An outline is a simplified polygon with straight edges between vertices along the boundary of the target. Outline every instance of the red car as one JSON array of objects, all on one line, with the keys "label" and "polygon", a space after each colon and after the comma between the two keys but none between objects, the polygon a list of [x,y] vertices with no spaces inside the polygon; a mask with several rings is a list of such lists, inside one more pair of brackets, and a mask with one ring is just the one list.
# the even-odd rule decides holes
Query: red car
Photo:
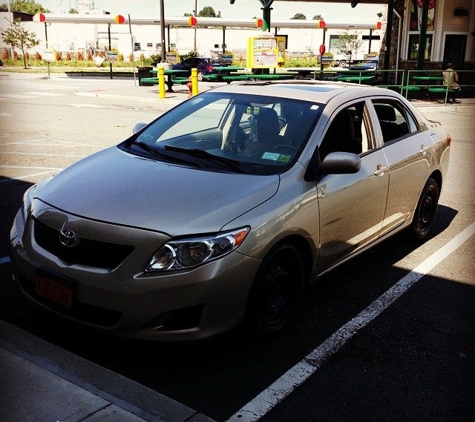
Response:
[{"label": "red car", "polygon": [[222,64],[214,59],[202,57],[194,57],[183,60],[182,62],[173,65],[172,69],[188,70],[191,75],[191,69],[196,68],[198,69],[198,80],[202,81],[204,75],[209,75],[214,73],[214,68],[218,66],[222,66]]}]

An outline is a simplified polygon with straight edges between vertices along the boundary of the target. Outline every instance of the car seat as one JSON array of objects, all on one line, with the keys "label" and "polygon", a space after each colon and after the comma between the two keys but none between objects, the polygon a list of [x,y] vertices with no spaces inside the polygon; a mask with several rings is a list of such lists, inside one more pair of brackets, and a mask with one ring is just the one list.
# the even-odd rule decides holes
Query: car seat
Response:
[{"label": "car seat", "polygon": [[320,156],[322,160],[328,153],[339,151],[360,154],[362,151],[362,140],[355,136],[355,127],[353,115],[349,110],[345,109],[339,113],[333,120],[320,146]]},{"label": "car seat", "polygon": [[245,154],[249,156],[252,155],[258,155],[266,151],[272,151],[278,145],[282,143],[282,138],[279,134],[280,128],[277,114],[275,110],[270,108],[260,108],[258,113],[255,116],[255,128],[252,130],[256,132],[251,134],[250,140],[246,145],[245,150]]},{"label": "car seat", "polygon": [[385,143],[400,137],[408,132],[403,130],[405,129],[395,122],[397,119],[395,110],[393,106],[386,104],[374,104],[374,106],[380,125],[383,136],[383,139]]},{"label": "car seat", "polygon": [[256,116],[257,138],[257,142],[275,142],[277,145],[277,139],[279,134],[280,128],[277,114],[275,110],[270,108],[260,108],[259,112]]}]

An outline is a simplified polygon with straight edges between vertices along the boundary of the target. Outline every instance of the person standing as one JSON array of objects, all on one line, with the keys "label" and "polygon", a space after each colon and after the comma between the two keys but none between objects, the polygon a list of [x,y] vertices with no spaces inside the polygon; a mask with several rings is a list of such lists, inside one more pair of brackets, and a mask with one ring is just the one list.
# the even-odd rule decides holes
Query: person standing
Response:
[{"label": "person standing", "polygon": [[449,62],[445,71],[442,72],[443,78],[443,82],[444,86],[448,86],[449,90],[453,90],[453,93],[448,92],[451,96],[448,101],[451,103],[459,103],[461,102],[456,100],[457,95],[460,93],[461,89],[460,85],[458,83],[458,76],[457,72],[453,68],[453,63]]}]

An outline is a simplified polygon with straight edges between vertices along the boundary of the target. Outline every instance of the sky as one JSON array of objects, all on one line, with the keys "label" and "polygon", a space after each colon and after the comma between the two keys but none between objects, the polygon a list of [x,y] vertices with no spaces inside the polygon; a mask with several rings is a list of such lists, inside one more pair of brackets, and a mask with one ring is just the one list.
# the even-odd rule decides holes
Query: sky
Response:
[{"label": "sky", "polygon": [[[271,19],[282,20],[290,19],[297,13],[303,13],[309,21],[316,15],[321,14],[326,22],[337,23],[361,23],[374,22],[378,20],[377,13],[382,11],[384,5],[359,4],[353,9],[349,3],[304,2],[275,0],[272,6]],[[165,17],[180,17],[187,13],[192,13],[196,1],[198,11],[208,6],[212,6],[216,13],[220,12],[223,18],[249,19],[262,16],[260,0],[236,0],[232,6],[228,0],[164,0]],[[113,15],[117,14],[128,15],[138,17],[160,16],[160,0],[94,0],[94,8],[108,11]],[[67,13],[71,8],[75,8],[76,0],[35,0],[39,4],[55,13]]]}]

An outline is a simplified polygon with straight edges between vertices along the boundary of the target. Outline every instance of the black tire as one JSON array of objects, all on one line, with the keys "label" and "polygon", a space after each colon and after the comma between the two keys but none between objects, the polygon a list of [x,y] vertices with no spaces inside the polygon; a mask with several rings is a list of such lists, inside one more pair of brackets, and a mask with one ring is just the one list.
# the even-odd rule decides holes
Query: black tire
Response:
[{"label": "black tire", "polygon": [[422,241],[426,239],[432,227],[437,212],[439,195],[439,187],[437,183],[433,178],[429,178],[423,190],[416,208],[411,227],[412,236],[417,240]]},{"label": "black tire", "polygon": [[304,270],[302,261],[297,250],[291,244],[281,244],[273,248],[263,261],[254,280],[249,297],[246,312],[245,322],[248,328],[253,334],[261,337],[272,335],[284,329],[295,313],[296,306],[304,283]]}]

